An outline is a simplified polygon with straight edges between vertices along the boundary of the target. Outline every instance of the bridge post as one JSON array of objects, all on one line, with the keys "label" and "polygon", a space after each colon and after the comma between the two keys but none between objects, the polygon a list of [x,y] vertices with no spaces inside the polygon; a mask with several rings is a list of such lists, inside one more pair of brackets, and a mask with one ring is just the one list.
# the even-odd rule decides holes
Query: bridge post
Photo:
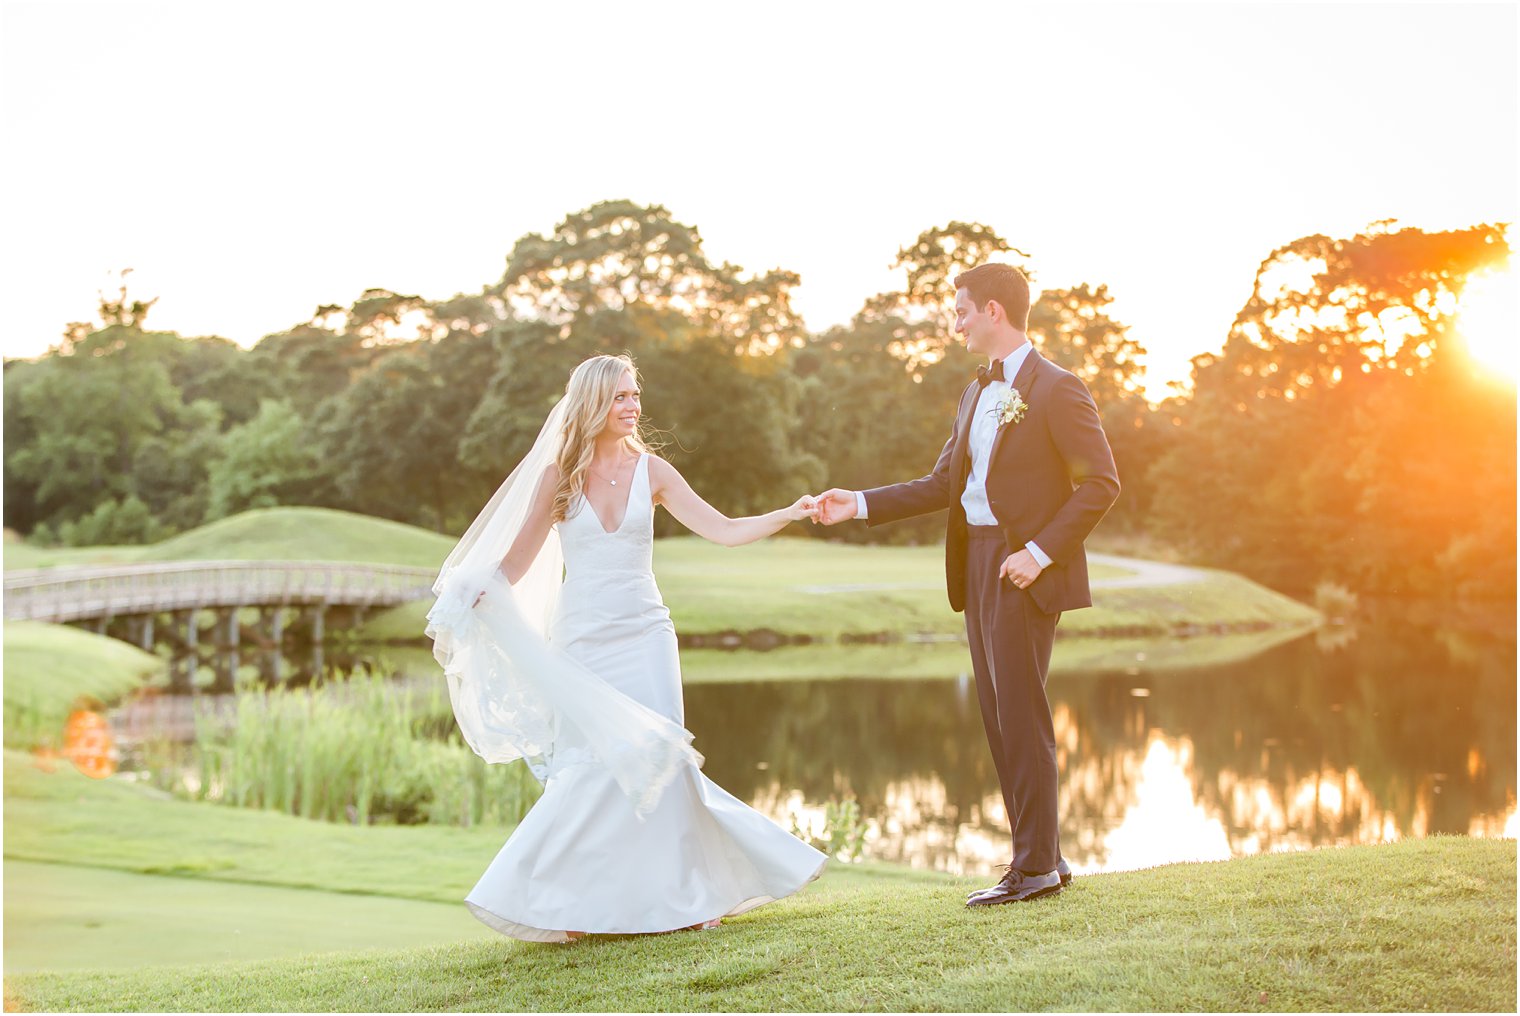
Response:
[{"label": "bridge post", "polygon": [[219,657],[213,664],[215,675],[211,691],[232,692],[236,687],[237,672],[240,665],[240,653],[238,647],[235,645],[227,649],[225,655],[218,653]]},{"label": "bridge post", "polygon": [[187,690],[194,688],[199,663],[198,630],[195,608],[186,612],[186,661],[185,686]]},{"label": "bridge post", "polygon": [[281,646],[277,641],[272,649],[261,654],[259,664],[262,681],[267,686],[273,686],[281,681],[282,677],[281,671],[283,660],[283,655]]},{"label": "bridge post", "polygon": [[319,680],[323,677],[324,661],[325,618],[328,607],[327,603],[320,603],[313,606],[312,643],[312,667],[314,680]]},{"label": "bridge post", "polygon": [[229,608],[227,630],[227,645],[235,650],[239,646],[240,632],[240,626],[237,606]]},{"label": "bridge post", "polygon": [[139,644],[143,649],[151,651],[154,644],[154,617],[153,613],[147,613],[141,618],[140,637]]}]

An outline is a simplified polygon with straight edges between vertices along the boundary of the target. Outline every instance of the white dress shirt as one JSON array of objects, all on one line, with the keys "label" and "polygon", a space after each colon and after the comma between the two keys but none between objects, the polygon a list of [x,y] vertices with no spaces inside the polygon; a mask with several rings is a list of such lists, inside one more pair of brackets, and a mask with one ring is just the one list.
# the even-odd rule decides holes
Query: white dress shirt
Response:
[{"label": "white dress shirt", "polygon": [[[1012,382],[1032,349],[1032,345],[1027,341],[1003,360],[1005,381],[990,381],[980,392],[972,417],[969,436],[970,468],[961,500],[969,525],[990,526],[998,524],[990,506],[985,484],[993,445],[998,429],[993,409],[1012,389]],[[1032,541],[1024,545],[1042,569],[1052,564],[1051,559]],[[857,518],[868,518],[865,494],[856,491]]]}]

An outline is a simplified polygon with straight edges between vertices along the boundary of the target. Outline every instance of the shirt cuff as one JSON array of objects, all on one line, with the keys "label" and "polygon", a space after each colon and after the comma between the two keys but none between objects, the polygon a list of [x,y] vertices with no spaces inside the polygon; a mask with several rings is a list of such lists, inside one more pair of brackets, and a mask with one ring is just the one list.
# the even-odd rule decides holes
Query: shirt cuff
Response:
[{"label": "shirt cuff", "polygon": [[856,502],[856,519],[866,519],[868,516],[865,495],[861,492],[857,490],[854,494]]},{"label": "shirt cuff", "polygon": [[1053,562],[1033,541],[1026,543],[1025,549],[1028,550],[1042,569],[1048,568]]}]

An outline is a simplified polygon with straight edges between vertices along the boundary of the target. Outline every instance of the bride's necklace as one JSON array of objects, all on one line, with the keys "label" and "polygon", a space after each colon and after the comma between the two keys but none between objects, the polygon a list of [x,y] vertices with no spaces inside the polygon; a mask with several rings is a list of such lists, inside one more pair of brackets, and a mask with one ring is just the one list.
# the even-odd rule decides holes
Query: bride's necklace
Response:
[{"label": "bride's necklace", "polygon": [[613,486],[617,486],[618,482],[616,478],[610,479],[593,469],[592,469],[588,463],[587,470],[598,478],[603,480]]}]

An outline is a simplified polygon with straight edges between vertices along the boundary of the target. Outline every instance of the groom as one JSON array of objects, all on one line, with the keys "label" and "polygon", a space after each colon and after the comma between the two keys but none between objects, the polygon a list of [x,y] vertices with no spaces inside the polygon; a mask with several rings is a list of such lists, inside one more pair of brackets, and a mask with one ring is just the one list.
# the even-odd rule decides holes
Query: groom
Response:
[{"label": "groom", "polygon": [[831,524],[857,517],[875,525],[949,508],[945,555],[949,597],[953,610],[964,611],[981,711],[1012,830],[1014,856],[999,884],[970,895],[968,907],[1028,900],[1058,892],[1072,877],[1059,849],[1056,744],[1045,687],[1059,612],[1092,605],[1083,542],[1120,493],[1115,464],[1093,399],[1079,378],[1036,353],[1026,334],[1030,300],[1027,279],[1011,265],[983,264],[956,277],[956,330],[971,351],[989,358],[962,394],[954,428],[931,473],[918,479],[858,492],[834,488],[820,496],[820,522]]}]

